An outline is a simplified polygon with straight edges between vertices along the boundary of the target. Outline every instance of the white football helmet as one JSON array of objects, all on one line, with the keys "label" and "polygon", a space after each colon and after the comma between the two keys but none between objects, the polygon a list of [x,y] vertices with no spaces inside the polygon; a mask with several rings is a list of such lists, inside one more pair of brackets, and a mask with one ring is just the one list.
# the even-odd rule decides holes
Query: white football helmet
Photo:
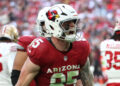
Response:
[{"label": "white football helmet", "polygon": [[1,32],[0,36],[1,38],[4,37],[16,42],[18,37],[18,33],[17,28],[13,25],[7,24],[9,25],[5,25],[1,28]]},{"label": "white football helmet", "polygon": [[[75,41],[76,35],[76,33],[77,23],[76,23],[78,19],[78,15],[76,11],[70,6],[65,4],[58,4],[53,6],[48,10],[48,12],[46,14],[47,17],[45,21],[45,24],[47,31],[48,34],[51,34],[51,36],[64,40],[71,42]],[[63,23],[64,25],[67,21],[68,22],[70,21],[74,21],[75,25],[74,27],[70,27],[67,23],[66,26],[63,27]],[[71,28],[73,29],[70,29]]]},{"label": "white football helmet", "polygon": [[36,27],[38,31],[40,34],[40,36],[47,37],[49,37],[49,35],[50,34],[46,33],[46,29],[44,25],[45,25],[45,19],[46,15],[45,17],[47,11],[51,8],[50,7],[46,7],[42,9],[38,12],[38,14],[36,23]]},{"label": "white football helmet", "polygon": [[114,30],[114,32],[119,30],[120,32],[120,16],[117,16],[116,18],[116,22]]}]

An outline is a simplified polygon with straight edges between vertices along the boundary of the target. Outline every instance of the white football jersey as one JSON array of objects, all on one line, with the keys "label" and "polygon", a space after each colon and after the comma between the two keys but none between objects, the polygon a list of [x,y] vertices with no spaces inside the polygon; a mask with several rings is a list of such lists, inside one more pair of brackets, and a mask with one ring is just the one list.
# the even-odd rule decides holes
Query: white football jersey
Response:
[{"label": "white football jersey", "polygon": [[104,71],[108,78],[108,83],[120,82],[120,41],[115,41],[111,39],[107,40],[106,40],[102,42],[101,42],[100,46],[101,56],[101,61],[102,69],[104,69]]},{"label": "white football jersey", "polygon": [[11,74],[14,60],[16,54],[16,50],[17,44],[15,43],[2,43],[4,42],[0,43],[0,86],[12,86],[11,80],[10,76],[11,78]]}]

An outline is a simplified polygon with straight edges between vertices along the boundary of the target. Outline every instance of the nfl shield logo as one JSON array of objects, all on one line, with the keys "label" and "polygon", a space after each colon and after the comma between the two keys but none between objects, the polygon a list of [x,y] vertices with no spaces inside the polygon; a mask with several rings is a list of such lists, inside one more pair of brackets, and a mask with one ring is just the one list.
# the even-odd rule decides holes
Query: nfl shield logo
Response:
[{"label": "nfl shield logo", "polygon": [[66,56],[64,56],[64,61],[67,61],[68,59],[68,57]]}]

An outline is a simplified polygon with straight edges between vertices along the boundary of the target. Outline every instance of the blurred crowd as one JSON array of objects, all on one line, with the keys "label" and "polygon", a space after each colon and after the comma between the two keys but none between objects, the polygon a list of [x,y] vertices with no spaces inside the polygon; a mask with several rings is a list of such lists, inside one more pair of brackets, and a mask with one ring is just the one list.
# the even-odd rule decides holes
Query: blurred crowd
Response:
[{"label": "blurred crowd", "polygon": [[110,38],[113,33],[113,29],[115,24],[115,20],[116,16],[120,15],[120,0],[0,0],[0,26],[6,24],[11,23],[15,25],[18,29],[21,36],[24,35],[36,35],[35,29],[34,29],[36,21],[37,14],[40,9],[44,7],[49,6],[60,3],[70,4],[73,8],[75,8],[79,15],[80,22],[79,23],[79,31],[83,30],[83,35],[89,42],[91,46],[91,51],[90,58],[91,64],[94,68],[94,76],[95,86],[102,86],[106,79],[102,74],[100,62],[100,55],[99,46],[100,42],[106,39]]}]

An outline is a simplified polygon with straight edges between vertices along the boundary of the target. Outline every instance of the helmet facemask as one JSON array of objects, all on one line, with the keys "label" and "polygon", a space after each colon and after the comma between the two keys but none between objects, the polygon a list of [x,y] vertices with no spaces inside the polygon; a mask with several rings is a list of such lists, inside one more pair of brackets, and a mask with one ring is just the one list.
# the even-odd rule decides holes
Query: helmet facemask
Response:
[{"label": "helmet facemask", "polygon": [[61,27],[63,32],[60,38],[61,39],[71,42],[75,41],[76,35],[77,21],[77,19],[73,19],[71,20],[67,20],[63,22],[63,20],[60,24],[60,28]]}]

